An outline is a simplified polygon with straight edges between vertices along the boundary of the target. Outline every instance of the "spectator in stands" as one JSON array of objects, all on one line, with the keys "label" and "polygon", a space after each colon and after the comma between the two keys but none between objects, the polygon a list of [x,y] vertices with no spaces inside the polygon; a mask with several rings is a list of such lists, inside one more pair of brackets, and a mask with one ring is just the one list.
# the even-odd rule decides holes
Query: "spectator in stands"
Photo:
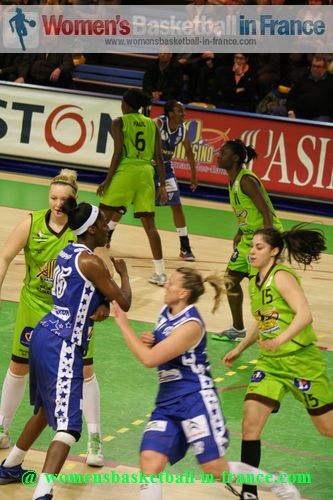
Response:
[{"label": "spectator in stands", "polygon": [[18,83],[29,83],[33,84],[59,87],[72,88],[72,77],[71,72],[74,67],[72,54],[50,53],[41,53],[39,54],[26,54],[23,58],[21,63],[18,68],[18,77],[16,81]]},{"label": "spectator in stands", "polygon": [[285,85],[290,87],[294,84],[300,80],[304,79],[307,75],[309,70],[309,62],[307,54],[299,53],[293,53],[289,54],[281,54],[281,77],[280,84]]},{"label": "spectator in stands", "polygon": [[226,68],[222,67],[219,71],[217,71],[214,90],[215,100],[215,104],[219,107],[240,111],[255,112],[255,77],[254,72],[249,63],[249,58],[246,54],[240,53],[235,53],[233,60],[233,67]]},{"label": "spectator in stands", "polygon": [[168,52],[161,52],[158,57],[150,66],[145,73],[143,84],[143,91],[149,94],[153,99],[162,100],[179,99],[182,86],[182,72],[179,64],[172,60],[173,54]]},{"label": "spectator in stands", "polygon": [[15,81],[17,77],[17,70],[19,62],[22,56],[16,54],[4,53],[0,53],[0,80]]},{"label": "spectator in stands", "polygon": [[287,116],[287,110],[286,105],[287,95],[291,88],[280,85],[277,87],[275,87],[262,98],[258,103],[256,107],[256,112],[261,114],[265,114],[277,116]]},{"label": "spectator in stands", "polygon": [[271,89],[277,85],[280,79],[280,54],[272,54],[265,53],[257,55],[255,63],[256,77],[256,81],[257,97],[261,98],[267,94]]},{"label": "spectator in stands", "polygon": [[[228,65],[232,59],[232,54],[227,54],[208,52],[202,53],[193,53],[179,54],[177,59],[181,66],[183,77],[183,87],[182,94],[185,95],[186,102],[191,101],[198,101],[213,102],[213,95],[212,97],[213,88],[210,81],[206,82],[206,75],[210,76],[213,74],[215,78],[215,69],[219,66]],[[186,91],[184,93],[184,87],[186,87]]]},{"label": "spectator in stands", "polygon": [[314,56],[311,63],[311,67],[308,75],[293,86],[288,96],[287,103],[288,117],[306,119],[318,121],[330,121],[333,117],[333,76],[328,73],[328,65],[325,56]]},{"label": "spectator in stands", "polygon": [[202,56],[204,61],[204,65],[200,69],[197,81],[195,96],[195,101],[211,103],[214,101],[213,93],[214,91],[214,85],[216,74],[216,65],[215,54],[211,52],[205,52]]}]

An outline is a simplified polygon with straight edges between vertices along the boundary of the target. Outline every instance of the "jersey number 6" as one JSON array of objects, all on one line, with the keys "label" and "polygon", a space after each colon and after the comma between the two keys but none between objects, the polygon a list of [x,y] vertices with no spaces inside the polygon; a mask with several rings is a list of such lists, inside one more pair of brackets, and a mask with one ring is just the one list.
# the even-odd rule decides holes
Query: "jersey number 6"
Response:
[{"label": "jersey number 6", "polygon": [[141,136],[145,135],[143,131],[138,131],[135,137],[135,148],[139,151],[141,152],[145,150],[145,145],[146,145],[145,141]]}]

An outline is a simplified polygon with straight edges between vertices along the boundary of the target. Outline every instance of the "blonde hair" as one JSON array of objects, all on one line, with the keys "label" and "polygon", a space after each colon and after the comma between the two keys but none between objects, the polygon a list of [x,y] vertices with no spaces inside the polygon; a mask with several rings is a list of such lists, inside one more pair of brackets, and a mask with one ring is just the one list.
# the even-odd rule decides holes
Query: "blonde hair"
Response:
[{"label": "blonde hair", "polygon": [[183,287],[191,292],[188,301],[190,305],[198,301],[199,298],[205,291],[204,283],[208,283],[215,289],[214,304],[212,309],[212,313],[216,312],[220,305],[222,297],[222,295],[227,293],[225,286],[225,281],[222,275],[217,274],[213,274],[203,278],[199,272],[192,268],[186,267],[181,267],[176,269],[176,271],[183,275]]},{"label": "blonde hair", "polygon": [[53,178],[50,183],[51,187],[54,184],[58,184],[67,185],[71,186],[75,193],[77,193],[78,189],[77,178],[77,173],[75,170],[67,169],[65,168],[60,171],[58,175]]}]

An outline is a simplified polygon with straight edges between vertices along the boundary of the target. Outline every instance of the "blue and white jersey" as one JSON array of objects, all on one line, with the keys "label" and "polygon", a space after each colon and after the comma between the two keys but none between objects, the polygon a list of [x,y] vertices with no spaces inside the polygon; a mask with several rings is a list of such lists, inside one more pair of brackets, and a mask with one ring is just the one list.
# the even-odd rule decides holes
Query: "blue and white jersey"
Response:
[{"label": "blue and white jersey", "polygon": [[59,254],[57,259],[53,277],[53,281],[52,294],[54,306],[50,313],[45,316],[40,322],[41,325],[56,335],[73,343],[80,346],[86,351],[88,344],[88,338],[91,333],[93,322],[90,318],[100,303],[103,302],[103,297],[94,286],[81,272],[78,265],[78,259],[81,252],[93,253],[89,248],[82,244],[75,243],[71,243],[64,248]]},{"label": "blue and white jersey", "polygon": [[189,305],[176,315],[172,316],[168,306],[164,306],[159,315],[154,332],[156,343],[160,342],[170,335],[174,329],[189,321],[195,321],[199,323],[202,331],[201,337],[198,343],[191,349],[185,352],[181,355],[163,364],[158,367],[158,374],[160,386],[156,401],[157,404],[162,404],[180,398],[185,395],[199,391],[214,388],[214,383],[210,371],[210,365],[207,357],[206,346],[206,332],[205,325],[197,309],[194,305]]},{"label": "blue and white jersey", "polygon": [[169,121],[167,115],[162,115],[158,117],[161,123],[160,128],[163,162],[165,167],[166,179],[174,175],[174,173],[171,160],[175,150],[179,143],[181,143],[185,138],[186,130],[184,124],[178,125],[175,131],[171,132],[169,126]]}]

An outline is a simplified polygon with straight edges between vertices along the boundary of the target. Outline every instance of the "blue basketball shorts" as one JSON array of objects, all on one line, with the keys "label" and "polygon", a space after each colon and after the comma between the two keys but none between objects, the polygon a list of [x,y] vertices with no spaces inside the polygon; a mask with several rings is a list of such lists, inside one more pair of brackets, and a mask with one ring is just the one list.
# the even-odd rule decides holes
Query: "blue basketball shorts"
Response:
[{"label": "blue basketball shorts", "polygon": [[[179,187],[175,176],[172,173],[171,176],[165,179],[165,185],[168,197],[168,200],[166,204],[171,206],[174,205],[179,205],[181,204]],[[156,194],[156,198],[155,202],[157,206],[160,206],[160,202],[158,194],[158,189],[159,187],[158,178],[156,174],[155,176]]]},{"label": "blue basketball shorts", "polygon": [[159,405],[153,412],[144,432],[140,451],[151,450],[164,454],[168,457],[170,464],[174,464],[184,457],[190,445],[199,463],[205,463],[219,458],[225,455],[228,444],[228,434],[217,394],[212,388],[185,396],[180,399],[164,405]]},{"label": "blue basketball shorts", "polygon": [[49,425],[56,431],[75,431],[81,434],[82,426],[82,402],[83,380],[83,362],[82,351],[80,347],[54,334],[39,324],[32,333],[29,354],[30,376],[30,399],[35,415],[42,406],[46,413]]}]

